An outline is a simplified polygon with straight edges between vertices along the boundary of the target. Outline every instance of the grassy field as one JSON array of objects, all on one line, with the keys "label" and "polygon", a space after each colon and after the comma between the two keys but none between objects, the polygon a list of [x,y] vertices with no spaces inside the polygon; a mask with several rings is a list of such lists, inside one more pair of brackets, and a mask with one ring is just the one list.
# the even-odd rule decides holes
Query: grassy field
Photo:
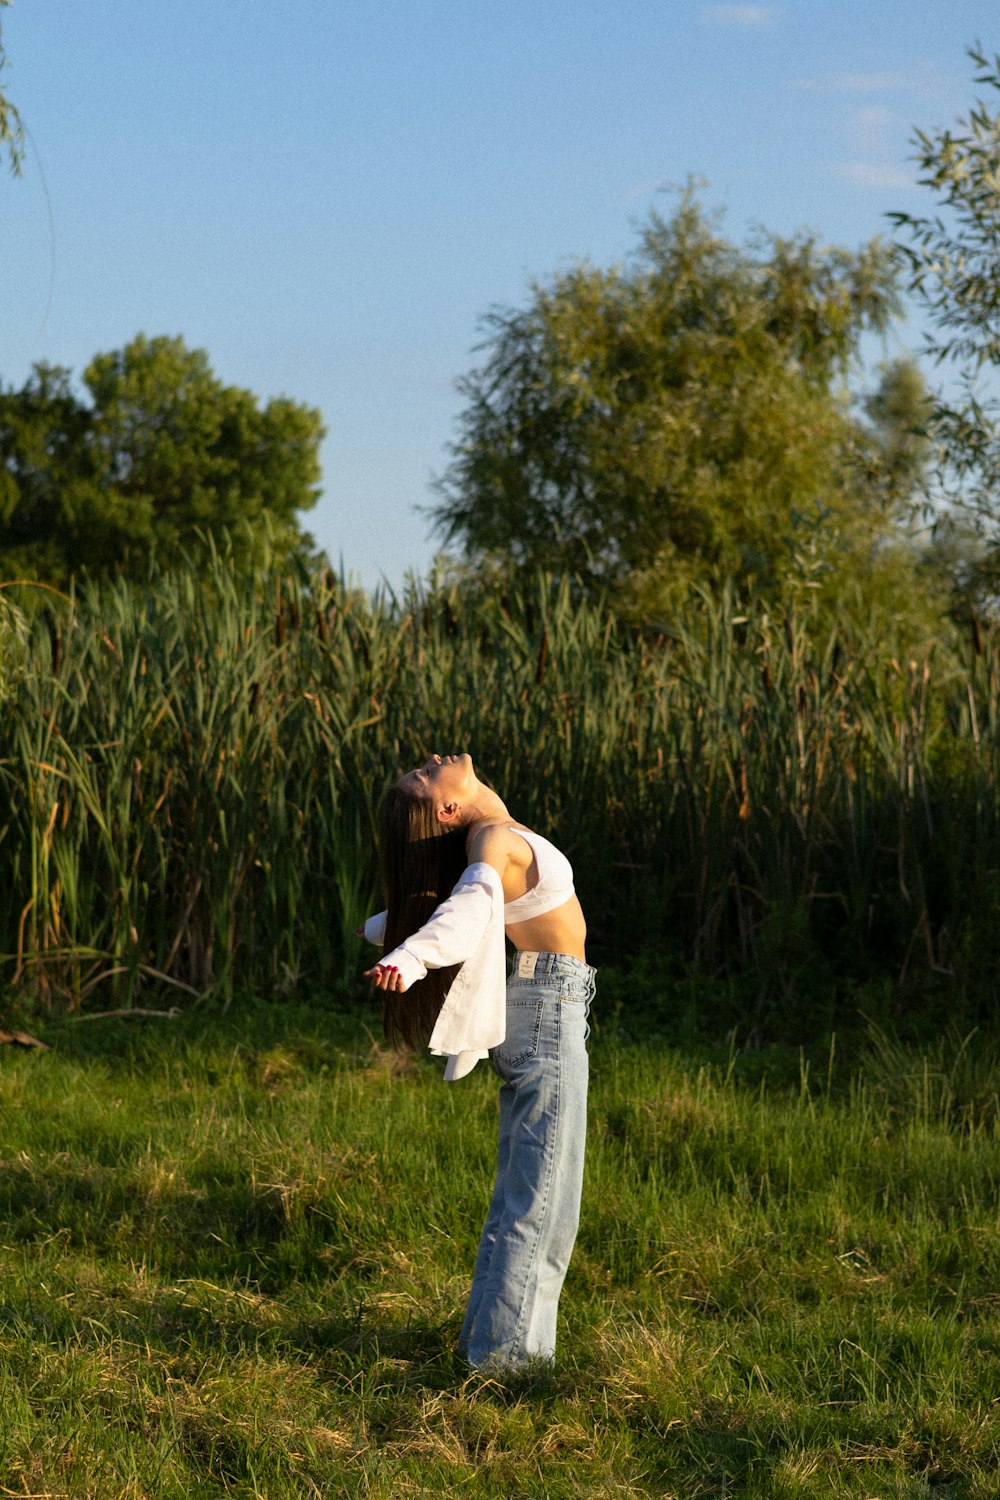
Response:
[{"label": "grassy field", "polygon": [[849,1076],[834,1055],[810,1068],[787,1055],[692,1058],[653,1039],[628,1042],[609,1018],[595,1025],[588,1175],[580,1240],[566,1288],[558,1368],[511,1385],[469,1374],[452,1353],[492,1170],[496,1083],[484,1068],[459,1085],[443,1086],[432,1063],[393,1060],[357,1018],[290,1006],[189,1013],[174,1022],[39,1021],[52,1051],[0,1050],[0,1495],[48,1497],[348,1496],[621,1497],[996,1497],[1000,1480],[1000,1144],[994,1067],[977,1041],[921,1059],[883,1041]]}]

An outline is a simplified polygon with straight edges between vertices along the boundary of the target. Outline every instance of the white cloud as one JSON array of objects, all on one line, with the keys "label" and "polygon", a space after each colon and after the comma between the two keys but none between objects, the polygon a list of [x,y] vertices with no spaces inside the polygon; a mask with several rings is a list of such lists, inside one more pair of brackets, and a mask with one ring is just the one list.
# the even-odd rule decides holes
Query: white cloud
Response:
[{"label": "white cloud", "polygon": [[664,178],[650,178],[638,182],[629,187],[619,198],[618,202],[623,206],[667,189],[671,184]]},{"label": "white cloud", "polygon": [[848,131],[853,150],[861,156],[869,158],[891,156],[892,130],[896,118],[892,111],[881,105],[870,105],[854,111],[848,122]]},{"label": "white cloud", "polygon": [[830,75],[821,78],[797,80],[795,87],[804,91],[822,93],[854,93],[858,94],[879,93],[910,90],[916,86],[914,78],[900,73],[884,72],[880,73],[857,73]]},{"label": "white cloud", "polygon": [[916,63],[912,71],[855,72],[825,75],[795,80],[792,86],[801,91],[826,94],[860,94],[909,93],[929,97],[941,95],[954,86],[954,77],[943,72],[932,62]]},{"label": "white cloud", "polygon": [[851,124],[861,129],[880,129],[892,122],[894,118],[892,111],[884,105],[869,105],[856,111]]},{"label": "white cloud", "polygon": [[904,191],[916,187],[915,177],[894,163],[853,161],[833,164],[831,170],[837,175],[864,188],[879,190]]},{"label": "white cloud", "polygon": [[778,10],[776,6],[748,3],[717,4],[704,7],[700,14],[701,20],[705,23],[752,28],[769,26],[778,17]]}]

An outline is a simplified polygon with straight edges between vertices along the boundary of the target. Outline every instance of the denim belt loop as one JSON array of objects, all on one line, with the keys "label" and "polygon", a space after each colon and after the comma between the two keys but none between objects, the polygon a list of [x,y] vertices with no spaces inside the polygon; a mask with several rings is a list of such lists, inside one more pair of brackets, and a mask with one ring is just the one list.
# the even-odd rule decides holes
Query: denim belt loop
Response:
[{"label": "denim belt loop", "polygon": [[585,961],[566,954],[550,952],[534,952],[525,950],[516,952],[512,957],[511,978],[526,980],[545,978],[555,974],[582,978],[592,976],[595,971]]}]

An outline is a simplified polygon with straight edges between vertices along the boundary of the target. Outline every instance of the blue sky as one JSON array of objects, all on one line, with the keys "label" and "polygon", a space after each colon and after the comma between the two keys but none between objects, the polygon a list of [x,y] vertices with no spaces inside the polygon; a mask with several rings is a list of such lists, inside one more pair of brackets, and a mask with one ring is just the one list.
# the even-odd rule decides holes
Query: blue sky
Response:
[{"label": "blue sky", "polygon": [[0,178],[4,267],[2,381],[19,386],[40,358],[81,371],[96,352],[119,348],[138,332],[174,334],[207,351],[218,377],[266,396],[285,394],[321,408],[329,432],[323,448],[324,496],[305,521],[319,543],[365,585],[426,570],[436,545],[416,507],[430,502],[430,478],[444,468],[459,406],[453,382],[474,363],[478,321],[492,305],[523,302],[528,284],[581,257],[608,264],[627,257],[639,222],[692,174],[706,180],[705,203],[726,209],[725,230],[740,242],[757,226],[785,234],[804,228],[851,248],[885,230],[888,209],[927,210],[930,198],[914,185],[911,132],[951,124],[974,100],[969,44],[1000,51],[998,0],[791,0],[737,5],[658,0],[274,0],[266,6],[228,0],[19,1],[0,14],[10,63],[4,82],[32,135],[23,179]]}]

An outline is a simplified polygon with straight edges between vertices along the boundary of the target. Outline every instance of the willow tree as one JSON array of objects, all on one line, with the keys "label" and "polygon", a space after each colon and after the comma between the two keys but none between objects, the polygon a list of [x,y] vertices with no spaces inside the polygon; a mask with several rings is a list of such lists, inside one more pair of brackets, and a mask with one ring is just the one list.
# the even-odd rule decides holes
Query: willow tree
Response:
[{"label": "willow tree", "polygon": [[[20,173],[23,157],[24,132],[20,115],[16,107],[10,100],[4,87],[0,86],[0,153],[6,152],[10,169],[16,175]],[[7,58],[2,39],[2,28],[0,28],[0,75],[7,68]],[[0,8],[10,5],[10,0],[0,0]]]},{"label": "willow tree", "polygon": [[912,377],[891,369],[884,402],[869,403],[871,421],[847,387],[865,332],[883,333],[898,308],[892,256],[878,240],[855,252],[820,246],[813,237],[762,238],[747,248],[729,243],[690,191],[669,218],[651,216],[627,265],[605,269],[584,262],[531,289],[524,307],[495,309],[486,319],[482,362],[458,385],[466,403],[431,515],[440,534],[473,564],[495,559],[574,572],[583,582],[634,599],[661,597],[679,583],[735,577],[757,588],[776,588],[795,565],[804,539],[821,538],[826,570],[855,567],[859,548],[873,554],[913,481],[922,455],[886,437],[886,426],[899,428],[899,392],[915,391]]},{"label": "willow tree", "polygon": [[931,425],[938,447],[937,475],[941,493],[975,521],[988,546],[977,581],[995,595],[1000,584],[1000,231],[1000,56],[990,58],[977,46],[968,52],[975,69],[975,83],[989,91],[952,127],[914,135],[920,184],[934,197],[934,210],[926,214],[893,213],[890,217],[898,230],[898,253],[908,278],[908,289],[923,312],[927,329],[926,354],[951,372],[952,379],[936,395]]}]

